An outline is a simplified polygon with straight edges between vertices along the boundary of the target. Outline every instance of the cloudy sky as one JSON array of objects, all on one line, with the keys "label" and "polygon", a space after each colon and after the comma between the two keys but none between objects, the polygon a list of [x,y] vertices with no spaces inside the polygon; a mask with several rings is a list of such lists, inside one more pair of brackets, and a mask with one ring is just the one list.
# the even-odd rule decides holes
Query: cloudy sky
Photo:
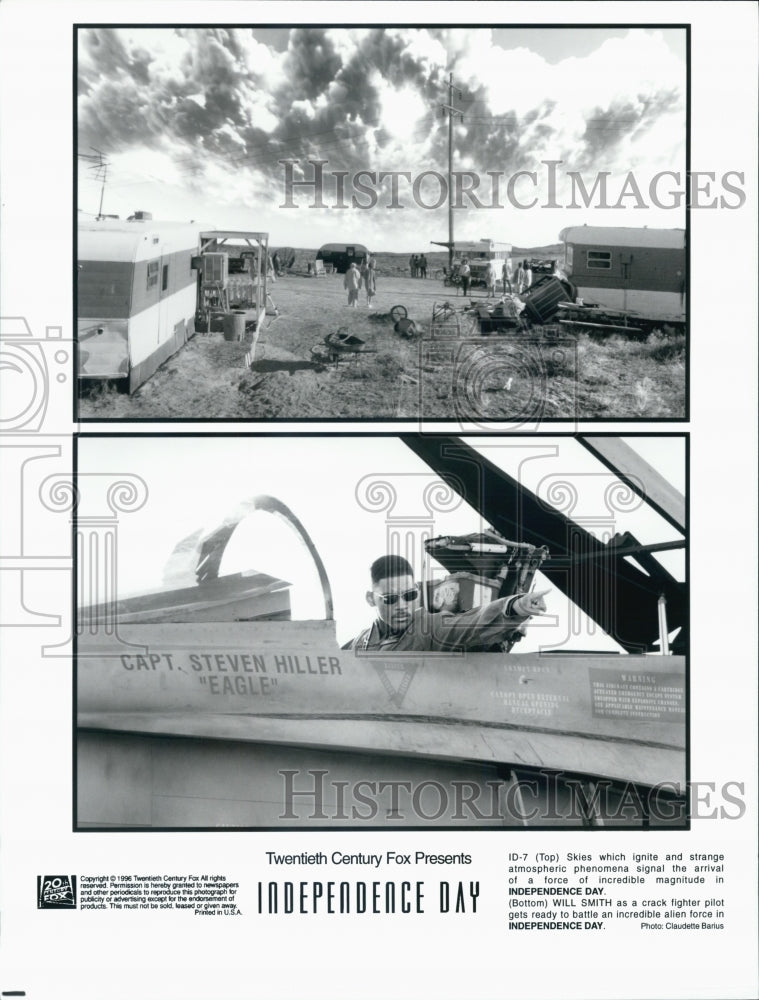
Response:
[{"label": "cloudy sky", "polygon": [[[302,28],[83,28],[79,34],[78,152],[92,156],[97,148],[109,163],[102,211],[125,216],[141,208],[162,219],[197,219],[219,227],[269,230],[273,246],[315,247],[331,239],[362,242],[377,250],[430,250],[429,240],[447,240],[447,208],[418,208],[413,198],[412,183],[423,171],[447,172],[448,126],[440,107],[447,102],[449,72],[458,90],[453,102],[465,115],[454,127],[454,170],[475,172],[480,179],[479,201],[504,207],[463,208],[455,212],[456,238],[491,238],[529,247],[556,241],[561,227],[585,223],[683,227],[683,209],[661,210],[650,203],[649,179],[661,170],[685,171],[685,31],[676,29]],[[598,172],[609,171],[608,203],[615,204],[631,170],[649,208],[640,208],[636,193],[628,193],[619,209],[573,207],[568,171],[578,172],[589,191]],[[350,207],[353,175],[359,170],[411,173],[411,180],[398,179],[397,207],[391,207],[391,179],[362,182],[379,193],[375,207],[340,209],[332,171],[347,172],[345,201]],[[314,176],[306,158],[325,159],[324,208],[309,208],[315,199],[308,189],[295,190],[293,207],[285,207],[285,170],[278,160],[295,159],[294,179]],[[79,210],[97,213],[101,188],[92,160],[79,159]],[[418,191],[428,206],[439,200],[440,185],[429,176]],[[513,198],[534,208],[513,207],[506,184],[519,171],[535,171],[537,180],[524,177],[513,186]],[[548,207],[550,175],[544,161],[557,161],[554,207]],[[670,202],[675,181],[660,187],[660,198]],[[503,174],[496,194],[488,171]]]}]

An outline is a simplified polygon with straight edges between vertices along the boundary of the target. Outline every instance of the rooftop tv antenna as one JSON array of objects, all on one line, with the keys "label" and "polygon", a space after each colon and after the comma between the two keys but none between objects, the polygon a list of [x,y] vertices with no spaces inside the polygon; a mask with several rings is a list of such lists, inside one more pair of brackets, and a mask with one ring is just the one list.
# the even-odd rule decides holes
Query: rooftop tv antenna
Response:
[{"label": "rooftop tv antenna", "polygon": [[79,153],[79,158],[89,162],[89,169],[94,172],[96,182],[101,180],[101,188],[99,208],[96,218],[99,220],[103,218],[102,212],[105,188],[109,163],[102,152],[94,147],[90,147],[95,155]]}]

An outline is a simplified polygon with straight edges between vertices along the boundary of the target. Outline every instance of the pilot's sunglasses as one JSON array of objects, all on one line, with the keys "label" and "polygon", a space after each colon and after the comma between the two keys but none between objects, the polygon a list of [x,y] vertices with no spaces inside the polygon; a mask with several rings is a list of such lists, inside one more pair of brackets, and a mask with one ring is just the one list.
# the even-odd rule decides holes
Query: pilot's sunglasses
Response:
[{"label": "pilot's sunglasses", "polygon": [[376,595],[386,604],[391,606],[397,603],[400,598],[401,598],[408,603],[415,601],[419,595],[419,590],[415,588],[399,594]]}]

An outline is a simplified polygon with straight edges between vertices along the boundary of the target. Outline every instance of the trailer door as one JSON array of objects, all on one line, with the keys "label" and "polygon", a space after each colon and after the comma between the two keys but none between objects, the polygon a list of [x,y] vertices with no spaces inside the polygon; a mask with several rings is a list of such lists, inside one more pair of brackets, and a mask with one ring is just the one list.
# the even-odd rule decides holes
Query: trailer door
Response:
[{"label": "trailer door", "polygon": [[172,279],[173,277],[171,273],[172,263],[171,254],[164,245],[161,249],[159,287],[159,298],[158,321],[156,335],[156,347],[168,339],[172,332],[172,326],[170,322],[170,302]]},{"label": "trailer door", "polygon": [[633,261],[633,254],[629,252],[620,252],[619,256],[621,272],[621,280],[623,291],[623,304],[622,308],[626,311],[628,307],[628,289],[633,286],[631,284]]}]

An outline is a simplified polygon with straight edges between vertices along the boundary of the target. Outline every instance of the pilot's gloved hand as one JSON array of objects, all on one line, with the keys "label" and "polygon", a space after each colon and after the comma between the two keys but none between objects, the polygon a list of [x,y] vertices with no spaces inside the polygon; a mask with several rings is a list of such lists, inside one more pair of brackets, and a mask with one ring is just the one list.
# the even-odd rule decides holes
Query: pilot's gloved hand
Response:
[{"label": "pilot's gloved hand", "polygon": [[544,598],[551,590],[539,591],[535,591],[525,594],[519,596],[511,605],[511,613],[515,615],[528,617],[536,615],[541,615],[547,613],[547,607]]}]

